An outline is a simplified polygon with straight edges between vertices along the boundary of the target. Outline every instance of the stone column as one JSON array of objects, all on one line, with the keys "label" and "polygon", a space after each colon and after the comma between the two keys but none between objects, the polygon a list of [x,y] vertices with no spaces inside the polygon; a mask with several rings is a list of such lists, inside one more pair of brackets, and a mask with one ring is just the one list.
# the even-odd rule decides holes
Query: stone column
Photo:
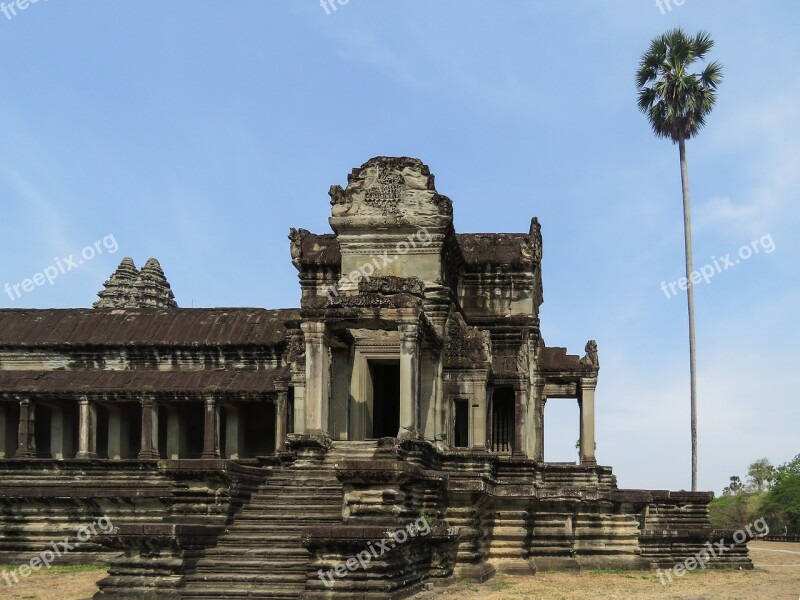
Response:
[{"label": "stone column", "polygon": [[533,413],[532,417],[533,423],[533,460],[540,462],[544,462],[544,413],[546,402],[546,396],[544,390],[544,382],[535,383],[533,390]]},{"label": "stone column", "polygon": [[302,434],[305,432],[306,419],[305,421],[305,382],[303,381],[296,380],[294,374],[292,380],[294,391],[294,410],[293,419],[294,429],[293,433]]},{"label": "stone column", "polygon": [[329,336],[325,323],[321,322],[305,322],[300,325],[305,335],[306,347],[306,370],[305,413],[306,425],[305,429],[306,433],[328,435],[329,389],[329,362],[330,358],[329,343]]},{"label": "stone column", "polygon": [[20,400],[20,407],[18,433],[18,445],[16,454],[16,458],[36,458],[35,429],[35,403],[28,398],[24,398]]},{"label": "stone column", "polygon": [[[59,406],[55,406],[50,408],[51,421],[50,426],[50,452],[51,458],[62,461],[65,457],[65,448],[66,446],[65,433],[64,410]],[[76,458],[88,458],[79,454]]]},{"label": "stone column", "polygon": [[240,454],[240,446],[243,435],[243,423],[240,417],[240,408],[231,404],[226,407],[226,432],[225,455],[226,459],[234,460],[238,459]]},{"label": "stone column", "polygon": [[582,377],[580,384],[580,456],[581,464],[586,465],[596,465],[597,463],[595,456],[595,430],[594,401],[597,379],[593,377]]},{"label": "stone column", "polygon": [[275,430],[275,446],[276,452],[282,452],[286,450],[286,443],[288,428],[288,391],[279,391],[275,405],[276,407]]},{"label": "stone column", "polygon": [[419,330],[418,320],[411,322],[401,322],[398,327],[400,332],[400,427],[397,437],[407,439],[414,439],[419,437]]},{"label": "stone column", "polygon": [[79,448],[76,458],[82,459],[97,458],[96,446],[97,422],[97,414],[96,405],[86,397],[82,397],[79,402]]},{"label": "stone column", "polygon": [[527,430],[526,426],[527,416],[528,393],[526,388],[521,385],[515,388],[515,428],[514,443],[512,455],[515,457],[519,457],[523,458],[527,456],[526,451],[527,445],[526,436]]},{"label": "stone column", "polygon": [[118,460],[130,457],[129,442],[129,422],[124,418],[121,406],[108,406],[109,421],[108,432],[108,458],[112,460]]},{"label": "stone column", "polygon": [[187,424],[182,419],[179,405],[172,404],[167,407],[167,447],[166,452],[167,458],[174,460],[178,460],[182,458],[186,458],[185,454],[186,444],[186,432]]},{"label": "stone column", "polygon": [[204,445],[201,458],[206,459],[215,459],[220,458],[220,446],[218,420],[218,408],[215,396],[207,396],[204,401],[205,410],[204,417]]},{"label": "stone column", "polygon": [[142,412],[141,447],[139,454],[139,459],[150,460],[160,458],[158,446],[158,403],[152,398],[145,398],[141,400]]}]

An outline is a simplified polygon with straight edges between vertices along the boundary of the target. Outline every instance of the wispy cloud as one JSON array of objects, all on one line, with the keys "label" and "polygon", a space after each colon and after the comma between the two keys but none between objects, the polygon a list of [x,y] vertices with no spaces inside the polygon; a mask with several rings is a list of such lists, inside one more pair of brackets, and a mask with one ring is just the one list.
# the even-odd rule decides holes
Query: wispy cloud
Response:
[{"label": "wispy cloud", "polygon": [[338,54],[342,59],[358,64],[373,67],[386,75],[402,84],[418,87],[423,87],[423,81],[413,69],[410,61],[399,53],[391,49],[386,43],[379,41],[374,33],[367,31],[351,29],[337,30],[336,38],[340,44]]}]

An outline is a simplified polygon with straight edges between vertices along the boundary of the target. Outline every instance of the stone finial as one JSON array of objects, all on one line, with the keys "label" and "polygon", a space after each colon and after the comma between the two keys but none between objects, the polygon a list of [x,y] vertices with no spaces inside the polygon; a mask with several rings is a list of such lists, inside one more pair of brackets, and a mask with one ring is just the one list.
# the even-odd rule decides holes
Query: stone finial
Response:
[{"label": "stone finial", "polygon": [[98,293],[99,300],[93,304],[93,308],[123,308],[129,306],[134,303],[134,294],[135,296],[134,284],[139,275],[139,271],[130,257],[125,257],[116,270],[104,284],[104,289]]},{"label": "stone finial", "polygon": [[303,252],[302,245],[302,241],[309,233],[306,229],[300,229],[290,228],[289,238],[290,244],[291,259],[294,266],[299,269],[301,265]]},{"label": "stone finial", "polygon": [[135,283],[137,307],[142,308],[177,308],[173,292],[157,259],[150,257],[140,272],[138,277]]},{"label": "stone finial", "polygon": [[579,360],[581,364],[593,366],[595,369],[599,369],[599,359],[598,355],[597,342],[594,340],[589,340],[584,348],[586,353],[584,357]]}]

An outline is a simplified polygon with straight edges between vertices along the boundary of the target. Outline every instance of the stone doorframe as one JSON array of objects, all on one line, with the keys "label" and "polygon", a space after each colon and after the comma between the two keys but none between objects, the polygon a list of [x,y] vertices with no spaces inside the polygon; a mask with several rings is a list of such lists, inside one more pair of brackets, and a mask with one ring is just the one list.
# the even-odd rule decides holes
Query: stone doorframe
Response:
[{"label": "stone doorframe", "polygon": [[400,353],[399,342],[382,346],[355,346],[347,415],[347,431],[349,440],[364,440],[367,436],[367,431],[371,430],[372,417],[374,413],[372,380],[369,368],[369,361],[391,360],[400,362]]}]

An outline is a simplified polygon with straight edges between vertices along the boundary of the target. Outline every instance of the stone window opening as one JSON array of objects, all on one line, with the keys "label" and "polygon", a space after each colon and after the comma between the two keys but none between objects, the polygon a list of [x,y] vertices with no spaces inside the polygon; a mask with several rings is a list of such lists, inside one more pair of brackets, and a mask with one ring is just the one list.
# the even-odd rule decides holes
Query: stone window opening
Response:
[{"label": "stone window opening", "polygon": [[544,407],[544,430],[548,433],[545,437],[544,462],[571,463],[579,462],[580,421],[580,413],[579,404],[576,398],[549,397]]}]

